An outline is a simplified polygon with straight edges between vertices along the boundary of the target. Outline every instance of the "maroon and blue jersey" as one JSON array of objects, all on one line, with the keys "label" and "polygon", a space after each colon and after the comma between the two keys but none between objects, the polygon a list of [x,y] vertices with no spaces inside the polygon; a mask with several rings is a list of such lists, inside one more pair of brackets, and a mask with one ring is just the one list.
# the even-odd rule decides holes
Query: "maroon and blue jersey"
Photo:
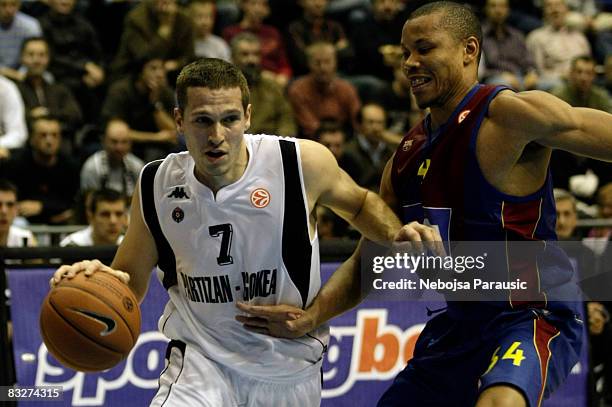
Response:
[{"label": "maroon and blue jersey", "polygon": [[[509,281],[519,278],[529,284],[531,292],[509,292],[507,301],[496,305],[507,309],[526,308],[550,308],[548,288],[557,292],[559,287],[568,286],[569,292],[574,292],[576,286],[571,282],[573,272],[571,264],[563,252],[545,243],[556,240],[555,226],[556,216],[550,172],[545,182],[537,191],[527,196],[520,197],[504,194],[486,180],[479,166],[476,154],[476,144],[480,127],[487,114],[490,103],[499,92],[508,88],[500,86],[475,85],[457,107],[446,123],[435,131],[431,131],[429,115],[406,135],[399,146],[393,161],[391,178],[394,191],[397,197],[401,218],[404,223],[415,221],[437,226],[444,241],[450,242],[467,241],[506,242],[519,241],[534,241],[534,247],[539,250],[530,261],[525,261],[525,256],[513,256],[510,252],[503,254],[507,257]],[[574,309],[574,305],[554,304],[554,308]],[[449,311],[459,311],[449,301]]]}]

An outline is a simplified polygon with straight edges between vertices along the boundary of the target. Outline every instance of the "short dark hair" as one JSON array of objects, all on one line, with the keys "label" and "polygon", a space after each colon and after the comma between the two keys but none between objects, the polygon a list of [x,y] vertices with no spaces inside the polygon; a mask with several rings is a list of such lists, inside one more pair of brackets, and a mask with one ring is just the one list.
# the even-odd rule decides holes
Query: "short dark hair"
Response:
[{"label": "short dark hair", "polygon": [[113,189],[105,188],[100,189],[92,191],[89,200],[89,209],[93,215],[95,213],[99,203],[102,202],[112,202],[123,201],[127,206],[127,201],[125,195]]},{"label": "short dark hair", "polygon": [[373,102],[367,102],[362,105],[358,111],[356,115],[356,119],[357,123],[362,124],[363,118],[363,112],[366,107],[371,106],[375,106],[379,108],[383,111],[385,118],[385,125],[388,126],[388,116],[387,111],[383,105],[377,102],[371,101]]},{"label": "short dark hair", "polygon": [[443,27],[438,28],[447,30],[457,41],[461,41],[471,36],[476,37],[480,46],[477,62],[480,61],[483,39],[482,29],[478,18],[474,12],[467,6],[451,1],[438,1],[423,5],[414,11],[409,15],[408,20],[436,13],[444,13]]},{"label": "short dark hair", "polygon": [[0,178],[0,191],[7,192],[13,192],[17,197],[17,188],[15,184],[8,180],[3,178]]},{"label": "short dark hair", "polygon": [[595,66],[597,65],[596,60],[592,57],[588,55],[581,55],[572,59],[571,66],[572,69],[574,69],[579,61],[590,63],[594,65]]},{"label": "short dark hair", "polygon": [[189,64],[182,69],[177,79],[176,86],[177,103],[180,110],[184,110],[187,104],[187,89],[190,87],[202,87],[216,90],[218,89],[238,87],[241,91],[242,97],[242,105],[245,112],[250,102],[250,95],[247,81],[239,68],[232,64],[223,60],[214,58],[203,58]]},{"label": "short dark hair", "polygon": [[41,116],[31,117],[28,115],[27,125],[28,129],[28,134],[32,135],[34,133],[35,125],[40,121],[48,121],[57,122],[60,127],[60,132],[64,131],[63,130],[63,123],[58,116],[51,114],[39,115]]},{"label": "short dark hair", "polygon": [[23,53],[26,47],[30,42],[39,41],[43,42],[46,44],[48,53],[50,53],[50,49],[49,44],[45,37],[41,36],[33,36],[27,38],[23,40],[22,45],[21,43],[20,55],[23,55]]},{"label": "short dark hair", "polygon": [[322,119],[319,126],[316,130],[314,134],[314,138],[316,141],[320,141],[323,134],[330,133],[335,133],[339,132],[347,136],[343,128],[338,121],[331,119]]}]

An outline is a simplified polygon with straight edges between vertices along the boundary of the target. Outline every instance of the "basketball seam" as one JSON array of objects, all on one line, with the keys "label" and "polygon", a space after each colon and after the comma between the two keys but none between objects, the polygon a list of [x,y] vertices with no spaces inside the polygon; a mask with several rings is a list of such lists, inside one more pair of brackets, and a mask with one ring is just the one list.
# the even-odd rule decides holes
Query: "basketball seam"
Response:
[{"label": "basketball seam", "polygon": [[93,338],[89,335],[82,331],[78,326],[74,324],[63,315],[58,308],[54,305],[50,299],[49,299],[48,303],[59,316],[69,325],[77,331],[88,339],[105,349],[120,355],[124,356],[124,354],[103,344],[99,343]]},{"label": "basketball seam", "polygon": [[[93,296],[101,301],[115,311],[115,312],[121,319],[128,328],[130,325],[122,315],[119,311],[118,313],[113,306],[105,301],[101,298],[97,296],[97,293],[91,291],[80,285],[70,284],[70,282],[63,282],[65,283],[57,287],[58,288],[66,287],[67,288],[76,288],[85,292]],[[137,340],[132,333],[131,329],[128,329],[133,343],[135,344]],[[138,306],[139,306],[137,301],[133,302]],[[68,283],[68,285],[64,284]],[[141,315],[140,317],[139,319],[141,319]]]}]

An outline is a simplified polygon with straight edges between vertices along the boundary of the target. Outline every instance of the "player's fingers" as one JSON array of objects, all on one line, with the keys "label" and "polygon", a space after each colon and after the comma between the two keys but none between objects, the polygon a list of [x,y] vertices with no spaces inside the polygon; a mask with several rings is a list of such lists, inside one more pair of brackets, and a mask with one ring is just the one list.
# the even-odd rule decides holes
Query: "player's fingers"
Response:
[{"label": "player's fingers", "polygon": [[266,335],[270,335],[270,332],[268,328],[255,327],[244,325],[243,325],[246,330],[248,331]]},{"label": "player's fingers", "polygon": [[283,321],[289,319],[297,319],[304,311],[298,308],[285,305],[252,305],[238,302],[237,307],[242,311],[254,316],[262,317],[268,320],[279,321]]},{"label": "player's fingers", "polygon": [[237,321],[242,323],[243,325],[251,327],[268,327],[268,321],[265,319],[257,317],[251,317],[239,315],[238,314],[235,318]]}]

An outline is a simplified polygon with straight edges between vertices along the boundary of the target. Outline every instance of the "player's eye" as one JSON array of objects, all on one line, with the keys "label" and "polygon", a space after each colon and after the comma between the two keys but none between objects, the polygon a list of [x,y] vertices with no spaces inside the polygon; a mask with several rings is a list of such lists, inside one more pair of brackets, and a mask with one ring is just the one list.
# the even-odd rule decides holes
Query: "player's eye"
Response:
[{"label": "player's eye", "polygon": [[223,124],[229,125],[233,124],[239,120],[239,116],[237,115],[230,115],[232,116],[228,116],[222,119]]}]

